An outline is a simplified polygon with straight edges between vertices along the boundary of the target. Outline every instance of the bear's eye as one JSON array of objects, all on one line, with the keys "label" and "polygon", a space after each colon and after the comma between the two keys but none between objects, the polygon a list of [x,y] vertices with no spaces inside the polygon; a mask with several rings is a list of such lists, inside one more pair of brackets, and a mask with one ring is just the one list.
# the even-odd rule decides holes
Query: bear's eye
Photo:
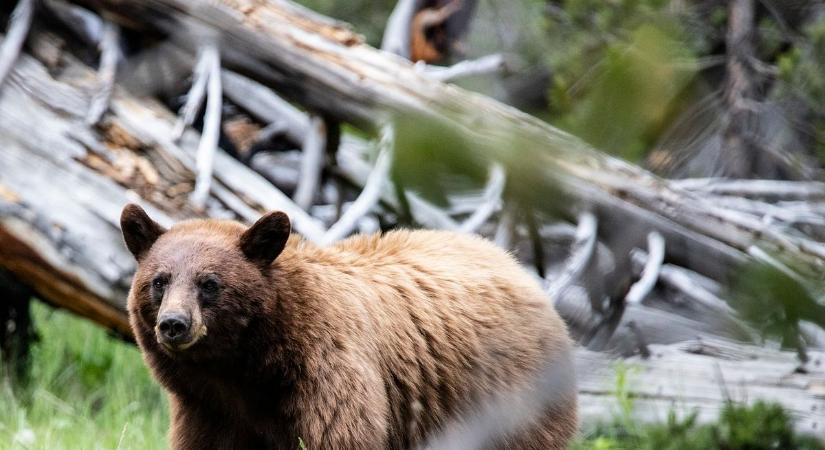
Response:
[{"label": "bear's eye", "polygon": [[158,290],[162,290],[166,287],[167,281],[165,277],[157,277],[152,281],[152,285],[154,289]]},{"label": "bear's eye", "polygon": [[201,290],[206,294],[212,294],[216,293],[219,287],[218,283],[212,279],[208,279],[203,281],[200,285]]},{"label": "bear's eye", "polygon": [[159,274],[152,280],[151,285],[151,295],[154,301],[158,303],[162,301],[163,296],[169,280],[168,275],[164,274]]}]

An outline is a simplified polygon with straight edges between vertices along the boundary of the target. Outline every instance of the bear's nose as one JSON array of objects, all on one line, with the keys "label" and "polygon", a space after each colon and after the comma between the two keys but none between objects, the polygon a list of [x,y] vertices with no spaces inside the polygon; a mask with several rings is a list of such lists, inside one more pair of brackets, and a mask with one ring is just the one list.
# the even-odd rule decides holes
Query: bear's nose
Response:
[{"label": "bear's nose", "polygon": [[185,315],[177,313],[170,313],[159,318],[158,328],[162,338],[170,343],[176,343],[184,340],[188,334],[190,326],[190,321]]}]

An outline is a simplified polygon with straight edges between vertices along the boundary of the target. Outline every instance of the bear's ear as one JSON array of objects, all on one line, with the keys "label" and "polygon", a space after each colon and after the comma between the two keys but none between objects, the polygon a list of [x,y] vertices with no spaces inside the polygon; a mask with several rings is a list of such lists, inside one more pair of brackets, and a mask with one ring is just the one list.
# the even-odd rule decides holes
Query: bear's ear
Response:
[{"label": "bear's ear", "polygon": [[121,224],[121,229],[126,245],[137,261],[140,261],[154,243],[166,230],[161,226],[152,220],[141,207],[135,204],[127,204],[122,211],[120,220]]},{"label": "bear's ear", "polygon": [[290,221],[285,213],[278,211],[269,213],[261,218],[241,235],[240,242],[240,247],[244,255],[251,261],[263,267],[267,266],[272,263],[283,250],[289,237],[291,228]]}]

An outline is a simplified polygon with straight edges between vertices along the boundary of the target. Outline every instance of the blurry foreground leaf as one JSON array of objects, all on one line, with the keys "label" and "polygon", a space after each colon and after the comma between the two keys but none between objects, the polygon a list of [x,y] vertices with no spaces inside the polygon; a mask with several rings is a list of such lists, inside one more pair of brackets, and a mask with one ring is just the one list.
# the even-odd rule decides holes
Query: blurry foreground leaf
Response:
[{"label": "blurry foreground leaf", "polygon": [[805,351],[799,335],[799,321],[804,320],[816,323],[820,326],[825,326],[825,307],[816,301],[806,286],[786,273],[766,263],[753,263],[744,267],[733,282],[731,289],[732,306],[737,309],[744,319],[767,339],[771,338],[781,340],[783,346],[795,348],[800,351]]},{"label": "blurry foreground leaf", "polygon": [[526,210],[556,214],[560,208],[567,206],[556,179],[557,171],[553,170],[553,149],[539,147],[532,143],[523,135],[501,124],[500,139],[488,140],[473,139],[453,128],[450,124],[419,117],[397,117],[396,124],[396,152],[392,175],[394,180],[406,188],[417,192],[427,199],[441,206],[447,206],[447,194],[481,190],[487,180],[491,164],[496,161],[504,166],[507,174],[506,199]]},{"label": "blurry foreground leaf", "polygon": [[688,46],[678,38],[679,34],[674,28],[645,24],[633,31],[628,41],[615,43],[607,48],[600,63],[590,69],[590,73],[574,83],[583,83],[586,93],[557,124],[563,128],[584,139],[597,148],[603,149],[632,161],[641,159],[649,144],[668,121],[672,113],[673,102],[693,78],[696,72],[695,60]]}]

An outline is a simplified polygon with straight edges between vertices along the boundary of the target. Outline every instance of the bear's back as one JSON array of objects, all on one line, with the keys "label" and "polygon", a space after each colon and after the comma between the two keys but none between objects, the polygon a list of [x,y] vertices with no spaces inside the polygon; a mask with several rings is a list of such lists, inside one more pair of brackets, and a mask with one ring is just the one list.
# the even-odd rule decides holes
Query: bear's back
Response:
[{"label": "bear's back", "polygon": [[[361,287],[357,295],[368,313],[373,330],[366,338],[384,375],[398,447],[410,448],[421,444],[424,437],[494,396],[516,391],[535,381],[548,364],[569,364],[569,340],[565,326],[535,278],[525,271],[512,256],[489,241],[475,236],[444,231],[417,231],[399,230],[380,235],[358,236],[343,241],[332,248],[342,258],[341,267]],[[568,404],[568,426],[575,427],[575,407]]]},{"label": "bear's back", "polygon": [[503,277],[520,278],[522,282],[536,283],[524,270],[511,254],[486,239],[474,235],[440,230],[410,230],[402,229],[388,232],[383,234],[357,235],[336,244],[333,248],[353,265],[377,267],[390,265],[413,266],[416,270],[428,267],[427,272],[438,272],[451,273],[463,277],[472,275],[471,271],[483,271],[485,275],[496,274]]}]

